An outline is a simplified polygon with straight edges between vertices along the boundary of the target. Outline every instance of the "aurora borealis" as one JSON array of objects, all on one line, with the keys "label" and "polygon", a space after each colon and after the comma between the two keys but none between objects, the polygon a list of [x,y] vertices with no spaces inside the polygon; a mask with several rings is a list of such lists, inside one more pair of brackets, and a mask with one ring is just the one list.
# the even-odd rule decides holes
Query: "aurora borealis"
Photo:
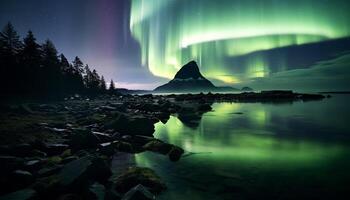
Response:
[{"label": "aurora borealis", "polygon": [[291,69],[301,68],[303,66],[291,66],[285,58],[287,55],[282,51],[278,56],[274,56],[273,63],[269,62],[272,56],[265,52],[278,49],[304,45],[348,37],[350,33],[350,15],[348,11],[350,7],[348,1],[305,0],[287,1],[265,0],[221,0],[217,1],[207,0],[154,0],[148,1],[132,0],[130,20],[130,29],[134,38],[140,43],[142,64],[147,67],[156,76],[172,78],[181,65],[192,59],[198,62],[204,75],[209,78],[219,80],[229,84],[246,82],[255,78],[268,77],[274,73],[282,72]]},{"label": "aurora borealis", "polygon": [[180,67],[191,60],[195,60],[199,65],[202,74],[215,84],[236,87],[248,86],[258,90],[266,89],[321,90],[350,90],[350,74],[349,70],[350,60],[350,3],[346,0],[214,0],[64,0],[60,1],[50,0],[1,0],[0,5],[0,27],[11,21],[22,38],[30,28],[40,43],[48,38],[53,41],[60,53],[64,53],[70,61],[77,56],[94,68],[108,80],[112,79],[117,82],[117,87],[151,90],[169,81]]}]

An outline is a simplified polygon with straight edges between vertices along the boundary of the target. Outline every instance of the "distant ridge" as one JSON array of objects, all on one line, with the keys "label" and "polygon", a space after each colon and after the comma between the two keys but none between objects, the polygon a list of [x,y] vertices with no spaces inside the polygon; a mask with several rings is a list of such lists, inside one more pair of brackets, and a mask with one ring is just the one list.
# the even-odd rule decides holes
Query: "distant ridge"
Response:
[{"label": "distant ridge", "polygon": [[185,65],[179,70],[171,81],[154,89],[154,92],[166,93],[169,92],[182,92],[180,93],[189,92],[227,92],[238,91],[240,90],[229,86],[221,87],[217,87],[202,75],[196,62],[195,61],[191,61]]}]

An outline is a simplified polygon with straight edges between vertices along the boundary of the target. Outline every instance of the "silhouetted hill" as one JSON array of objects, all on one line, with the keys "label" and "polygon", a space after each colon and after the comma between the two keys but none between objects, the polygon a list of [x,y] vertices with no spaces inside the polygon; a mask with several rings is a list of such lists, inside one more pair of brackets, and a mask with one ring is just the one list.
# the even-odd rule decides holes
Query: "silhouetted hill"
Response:
[{"label": "silhouetted hill", "polygon": [[154,91],[156,92],[160,92],[164,93],[169,92],[209,92],[209,91],[214,92],[224,92],[235,91],[239,90],[231,87],[217,87],[213,84],[200,73],[199,68],[196,62],[194,61],[190,61],[190,62],[183,66],[176,74],[172,80],[165,84],[156,88]]}]

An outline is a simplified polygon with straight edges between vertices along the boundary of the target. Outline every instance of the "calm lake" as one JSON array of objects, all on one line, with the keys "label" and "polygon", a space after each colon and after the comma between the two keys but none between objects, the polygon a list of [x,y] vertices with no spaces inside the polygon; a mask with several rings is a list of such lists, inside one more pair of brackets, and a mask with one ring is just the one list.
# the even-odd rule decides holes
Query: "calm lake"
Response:
[{"label": "calm lake", "polygon": [[189,126],[173,115],[166,124],[156,123],[155,137],[184,148],[186,152],[185,156],[178,162],[174,163],[164,156],[149,152],[136,155],[134,160],[138,166],[145,166],[154,169],[167,184],[168,190],[160,195],[159,199],[175,200],[222,199],[341,199],[340,194],[348,194],[347,190],[350,186],[350,125],[350,109],[349,105],[350,95],[333,95],[333,97],[321,101],[297,102],[282,104],[252,103],[216,103],[212,105],[213,111],[205,113],[199,122]]}]

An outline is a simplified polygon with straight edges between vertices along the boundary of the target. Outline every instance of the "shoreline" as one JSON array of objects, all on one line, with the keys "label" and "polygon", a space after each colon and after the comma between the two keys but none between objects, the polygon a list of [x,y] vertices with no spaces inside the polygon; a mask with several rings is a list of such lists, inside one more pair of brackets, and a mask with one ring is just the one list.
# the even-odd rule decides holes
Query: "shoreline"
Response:
[{"label": "shoreline", "polygon": [[[90,186],[97,184],[99,188],[103,187],[105,192],[118,193],[120,198],[130,192],[146,188],[154,195],[166,189],[165,185],[153,170],[145,168],[131,168],[113,179],[110,167],[112,157],[117,152],[134,154],[146,151],[150,151],[167,156],[170,160],[175,162],[179,160],[185,151],[179,147],[164,142],[153,137],[155,123],[160,122],[165,124],[172,114],[178,115],[185,121],[192,122],[201,118],[204,113],[212,110],[211,106],[212,102],[268,102],[273,103],[314,100],[322,100],[325,96],[317,94],[301,94],[290,91],[270,91],[260,93],[248,92],[237,94],[188,94],[159,96],[155,95],[106,95],[97,97],[93,99],[77,96],[65,101],[42,103],[33,103],[14,105],[2,105],[0,117],[2,121],[1,129],[0,156],[2,167],[1,171],[6,174],[2,177],[1,185],[5,185],[1,195],[31,195],[29,197],[52,198],[53,194],[57,196],[76,194],[83,196],[89,199],[94,199]],[[71,170],[81,172],[73,175]],[[71,177],[68,182],[66,177]],[[133,177],[132,182],[129,177]],[[117,191],[122,187],[122,191]]]}]

